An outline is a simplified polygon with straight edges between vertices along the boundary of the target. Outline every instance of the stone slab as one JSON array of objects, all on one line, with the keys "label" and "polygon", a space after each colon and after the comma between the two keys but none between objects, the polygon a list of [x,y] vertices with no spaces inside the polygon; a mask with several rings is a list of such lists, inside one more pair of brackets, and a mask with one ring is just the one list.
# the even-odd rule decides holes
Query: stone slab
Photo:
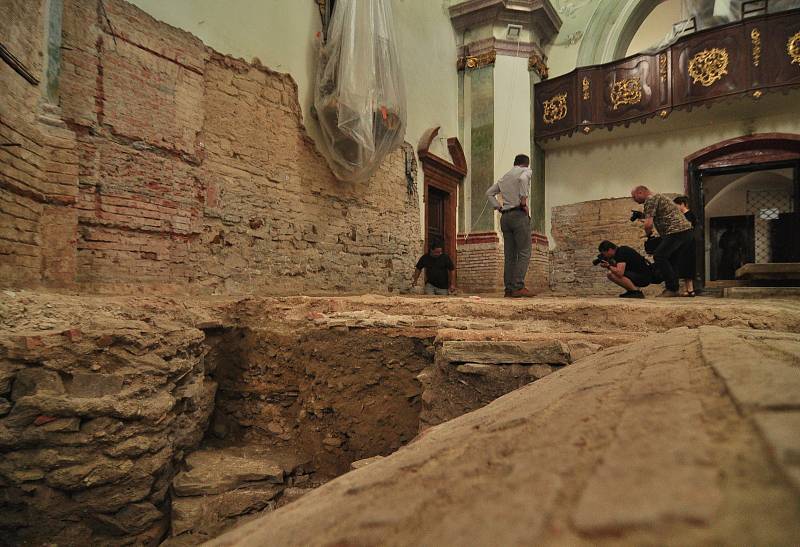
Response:
[{"label": "stone slab", "polygon": [[268,506],[271,500],[284,489],[282,485],[264,485],[253,487],[247,487],[215,495],[183,497],[177,497],[172,500],[172,535],[175,536],[190,531],[203,530],[213,524],[218,524],[225,519],[261,510]]},{"label": "stone slab", "polygon": [[726,287],[722,289],[724,298],[750,298],[754,299],[775,298],[800,298],[800,287]]},{"label": "stone slab", "polygon": [[800,411],[790,412],[757,412],[753,418],[773,457],[788,479],[800,493]]},{"label": "stone slab", "polygon": [[579,531],[585,533],[614,533],[627,528],[649,527],[675,520],[706,523],[712,518],[722,500],[716,469],[703,463],[709,459],[710,442],[703,425],[703,410],[701,402],[685,391],[676,391],[666,398],[661,398],[657,404],[643,403],[631,405],[620,422],[614,442],[603,457],[603,462],[590,480],[573,515],[574,524]]},{"label": "stone slab", "polygon": [[189,496],[219,494],[225,492],[230,491],[250,482],[263,481],[274,483],[283,483],[284,469],[269,459],[261,459],[255,454],[249,457],[244,457],[232,454],[223,449],[205,449],[196,451],[189,455],[186,460],[189,469],[178,474],[173,481],[173,488],[176,496]]},{"label": "stone slab", "polygon": [[[700,341],[702,353],[705,360],[723,380],[735,402],[745,410],[756,408],[800,408],[800,368],[797,364],[796,352],[800,352],[800,336],[778,341],[785,347],[779,351],[771,350],[769,340],[765,340],[762,344],[745,338],[745,332],[708,326],[700,328]],[[794,347],[795,356],[790,353]]]},{"label": "stone slab", "polygon": [[444,341],[440,350],[440,355],[442,359],[449,362],[466,363],[509,364],[517,363],[522,364],[535,364],[539,363],[556,364],[569,364],[571,361],[569,349],[563,342],[556,340],[546,341]]},{"label": "stone slab", "polygon": [[747,264],[737,269],[735,274],[737,279],[762,280],[800,280],[800,262],[793,262],[791,263],[755,263]]}]

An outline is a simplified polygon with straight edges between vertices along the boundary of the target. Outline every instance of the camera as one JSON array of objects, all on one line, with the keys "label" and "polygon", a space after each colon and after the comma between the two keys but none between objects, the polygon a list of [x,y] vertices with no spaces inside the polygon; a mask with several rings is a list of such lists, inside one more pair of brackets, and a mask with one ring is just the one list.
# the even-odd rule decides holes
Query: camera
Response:
[{"label": "camera", "polygon": [[636,210],[631,210],[631,213],[630,222],[633,222],[637,220],[643,220],[645,217],[643,212]]},{"label": "camera", "polygon": [[594,266],[598,266],[601,262],[607,262],[611,265],[614,265],[615,263],[614,259],[605,258],[602,254],[598,254],[596,258],[592,261],[592,265]]}]

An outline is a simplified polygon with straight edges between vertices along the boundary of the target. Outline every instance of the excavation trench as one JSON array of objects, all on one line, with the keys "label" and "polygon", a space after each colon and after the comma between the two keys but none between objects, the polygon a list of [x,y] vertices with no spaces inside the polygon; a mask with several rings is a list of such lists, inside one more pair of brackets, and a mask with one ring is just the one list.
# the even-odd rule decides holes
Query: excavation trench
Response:
[{"label": "excavation trench", "polygon": [[433,339],[393,335],[380,329],[343,330],[339,329],[292,329],[278,324],[268,327],[205,328],[205,369],[208,382],[217,386],[213,412],[199,449],[189,453],[174,479],[171,491],[171,530],[167,545],[197,544],[248,518],[291,502],[304,493],[351,469],[351,462],[391,454],[412,439],[419,432],[422,388],[417,376],[433,362]]},{"label": "excavation trench", "polygon": [[341,332],[317,329],[298,332],[283,332],[257,328],[214,329],[207,333],[206,343],[210,349],[206,357],[212,377],[218,385],[214,411],[205,441],[213,446],[262,444],[296,452],[320,478],[330,478],[347,471],[353,461],[393,452],[413,438],[419,430],[422,388],[416,377],[432,360],[431,340],[386,335],[372,330]]}]

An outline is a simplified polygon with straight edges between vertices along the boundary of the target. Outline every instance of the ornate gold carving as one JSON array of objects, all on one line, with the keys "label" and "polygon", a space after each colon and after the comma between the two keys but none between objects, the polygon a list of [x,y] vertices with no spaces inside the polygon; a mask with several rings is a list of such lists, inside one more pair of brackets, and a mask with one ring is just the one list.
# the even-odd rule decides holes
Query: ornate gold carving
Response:
[{"label": "ornate gold carving", "polygon": [[659,54],[659,69],[660,77],[662,82],[667,82],[667,53],[663,52]]},{"label": "ornate gold carving", "polygon": [[792,60],[791,64],[800,64],[800,32],[796,32],[787,42],[787,52]]},{"label": "ornate gold carving", "polygon": [[546,80],[548,77],[548,68],[545,63],[543,58],[537,54],[532,54],[528,60],[528,71],[532,70],[536,72],[542,80]]},{"label": "ornate gold carving", "polygon": [[693,56],[688,65],[688,73],[694,84],[698,83],[705,87],[708,87],[728,74],[727,70],[729,61],[729,56],[727,50],[723,48],[711,48],[699,52]]},{"label": "ornate gold carving", "polygon": [[542,117],[543,121],[546,125],[550,125],[566,117],[567,113],[567,93],[563,92],[554,96],[547,100],[543,101],[543,113]]},{"label": "ornate gold carving", "polygon": [[621,105],[631,105],[639,103],[642,98],[642,89],[640,77],[621,80],[614,83],[611,92],[611,98],[613,110],[617,110]]},{"label": "ornate gold carving", "polygon": [[589,134],[592,130],[593,129],[589,126],[584,126],[582,130],[583,133],[585,134]]},{"label": "ornate gold carving", "polygon": [[665,109],[659,112],[659,116],[663,119],[667,118],[669,114],[669,111]]},{"label": "ornate gold carving", "polygon": [[463,56],[458,58],[457,65],[457,70],[460,71],[467,69],[478,69],[495,63],[496,59],[496,50],[492,50],[476,56]]},{"label": "ornate gold carving", "polygon": [[752,58],[753,66],[758,67],[760,63],[761,53],[761,37],[760,32],[757,28],[753,28],[750,34],[751,38],[752,54]]},{"label": "ornate gold carving", "polygon": [[590,84],[589,80],[585,75],[582,80],[582,97],[585,101],[590,99]]},{"label": "ornate gold carving", "polygon": [[753,92],[753,98],[758,99],[763,95],[763,92],[761,90],[757,90]]}]

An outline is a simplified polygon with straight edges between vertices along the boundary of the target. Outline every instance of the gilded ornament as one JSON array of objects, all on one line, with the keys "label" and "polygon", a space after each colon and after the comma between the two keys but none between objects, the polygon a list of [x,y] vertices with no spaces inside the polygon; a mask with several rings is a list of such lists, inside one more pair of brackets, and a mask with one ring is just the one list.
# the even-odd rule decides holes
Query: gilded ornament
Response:
[{"label": "gilded ornament", "polygon": [[478,69],[495,63],[496,57],[496,50],[492,50],[476,56],[471,56],[459,57],[457,64],[457,70],[461,71],[465,69]]},{"label": "gilded ornament", "polygon": [[659,69],[660,77],[662,82],[666,82],[667,78],[667,54],[662,52],[659,56]]},{"label": "gilded ornament", "polygon": [[584,76],[582,80],[582,96],[583,100],[589,100],[590,98],[590,83],[587,77]]},{"label": "gilded ornament", "polygon": [[667,110],[662,110],[659,112],[659,116],[663,119],[667,118],[669,114],[669,111]]},{"label": "gilded ornament", "polygon": [[791,64],[800,64],[800,32],[796,32],[792,37],[790,37],[787,43],[787,52],[791,59],[792,59]]},{"label": "gilded ornament", "polygon": [[546,80],[548,77],[548,68],[545,63],[543,58],[536,54],[532,54],[528,60],[528,71],[533,70],[539,75],[542,80]]},{"label": "gilded ornament", "polygon": [[688,69],[688,73],[694,84],[698,83],[705,87],[708,87],[728,74],[727,70],[729,61],[728,51],[723,48],[712,48],[703,50],[694,55],[689,62]]},{"label": "gilded ornament", "polygon": [[584,126],[582,130],[584,134],[589,134],[592,130],[593,129],[589,126]]},{"label": "gilded ornament", "polygon": [[567,93],[565,92],[556,95],[547,100],[543,101],[543,113],[542,117],[543,121],[546,125],[550,125],[566,117],[567,113]]},{"label": "gilded ornament", "polygon": [[757,90],[753,92],[753,96],[755,99],[759,99],[763,94],[764,93],[760,90]]},{"label": "gilded ornament", "polygon": [[642,89],[640,77],[621,80],[614,83],[611,92],[611,98],[613,110],[617,110],[621,105],[631,105],[639,103],[642,98]]},{"label": "gilded ornament", "polygon": [[753,28],[750,34],[751,38],[752,50],[752,58],[753,66],[758,67],[760,63],[761,53],[761,38],[759,30],[757,28]]}]

